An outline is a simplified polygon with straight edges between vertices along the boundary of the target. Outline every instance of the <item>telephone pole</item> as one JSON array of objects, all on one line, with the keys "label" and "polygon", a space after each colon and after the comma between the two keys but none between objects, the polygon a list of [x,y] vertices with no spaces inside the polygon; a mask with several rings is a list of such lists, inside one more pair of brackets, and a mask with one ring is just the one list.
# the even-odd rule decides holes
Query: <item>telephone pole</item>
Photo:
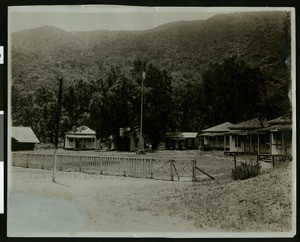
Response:
[{"label": "telephone pole", "polygon": [[144,148],[143,131],[143,95],[144,95],[143,91],[144,87],[143,87],[145,76],[146,74],[144,70],[142,73],[142,80],[141,97],[141,114],[140,125],[140,129],[139,146],[140,152],[141,154],[144,153]]},{"label": "telephone pole", "polygon": [[59,124],[61,112],[61,108],[62,92],[62,87],[63,79],[62,77],[58,77],[58,81],[59,81],[58,85],[59,85],[58,95],[58,99],[56,113],[55,133],[55,142],[54,159],[54,163],[53,170],[52,181],[55,182],[55,176],[57,161],[57,156],[58,142],[59,128]]}]

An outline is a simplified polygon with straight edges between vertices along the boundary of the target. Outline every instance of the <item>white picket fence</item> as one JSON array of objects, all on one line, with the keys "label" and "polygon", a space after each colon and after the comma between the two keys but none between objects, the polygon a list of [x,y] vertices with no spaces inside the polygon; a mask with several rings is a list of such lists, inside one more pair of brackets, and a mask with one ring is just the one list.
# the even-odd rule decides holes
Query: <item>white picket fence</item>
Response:
[{"label": "white picket fence", "polygon": [[[95,174],[115,174],[127,176],[142,177],[146,177],[160,179],[172,179],[170,180],[179,179],[185,177],[193,178],[193,166],[195,161],[190,157],[185,158],[167,157],[160,158],[130,157],[102,156],[84,155],[57,154],[57,169],[61,171],[74,171]],[[13,166],[25,167],[26,168],[49,169],[49,170],[53,169],[54,155],[46,154],[37,154],[14,152],[12,155],[12,162]]]}]

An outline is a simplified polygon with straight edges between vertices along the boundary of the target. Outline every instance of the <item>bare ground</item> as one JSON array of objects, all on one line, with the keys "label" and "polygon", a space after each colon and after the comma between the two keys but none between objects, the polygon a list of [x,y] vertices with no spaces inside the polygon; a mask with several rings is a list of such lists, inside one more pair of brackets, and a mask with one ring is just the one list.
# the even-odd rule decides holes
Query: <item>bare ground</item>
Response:
[{"label": "bare ground", "polygon": [[[230,177],[231,166],[227,166],[229,161],[232,166],[232,159],[214,154],[205,156],[212,160],[210,166],[205,161],[198,165],[208,171],[217,178],[213,180],[201,176],[201,182],[194,183],[190,182],[176,182],[116,176],[92,175],[76,172],[57,172],[57,184],[51,181],[52,171],[17,167],[12,167],[10,192],[23,192],[54,197],[78,202],[80,209],[85,213],[84,226],[80,232],[127,232],[131,233],[144,232],[208,232],[212,231],[241,232],[275,232],[290,231],[292,227],[292,181],[291,162],[280,162],[273,169],[270,164],[263,164],[262,173],[257,177],[243,181],[233,181]],[[220,164],[214,170],[210,167]]]}]

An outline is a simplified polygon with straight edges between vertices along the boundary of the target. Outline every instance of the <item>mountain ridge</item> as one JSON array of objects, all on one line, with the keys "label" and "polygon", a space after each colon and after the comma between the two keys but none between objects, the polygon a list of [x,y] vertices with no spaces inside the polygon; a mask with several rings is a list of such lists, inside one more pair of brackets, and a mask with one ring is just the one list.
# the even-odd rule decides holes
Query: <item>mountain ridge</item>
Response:
[{"label": "mountain ridge", "polygon": [[[201,80],[202,72],[209,68],[210,63],[219,62],[232,56],[238,56],[251,65],[261,68],[268,74],[278,79],[286,78],[288,74],[284,64],[284,58],[280,52],[284,47],[283,37],[284,31],[284,23],[286,16],[286,12],[280,11],[272,12],[249,12],[217,15],[205,20],[180,21],[164,24],[149,30],[130,31],[119,31],[101,30],[89,31],[65,31],[57,27],[49,26],[20,31],[12,33],[12,56],[17,65],[13,71],[13,80],[20,70],[26,75],[26,69],[30,69],[30,64],[18,63],[19,56],[26,55],[35,66],[43,66],[47,65],[52,68],[58,68],[68,77],[72,79],[88,78],[85,72],[95,72],[91,79],[101,78],[106,70],[113,65],[120,65],[128,74],[131,64],[136,58],[144,59],[170,71],[173,78],[178,82],[182,80],[188,80],[193,82]],[[29,56],[38,56],[39,63],[35,63],[35,59]],[[77,66],[86,66],[85,70]],[[69,73],[71,69],[75,74]],[[58,66],[63,62],[64,66]],[[98,72],[92,69],[99,69]]]}]

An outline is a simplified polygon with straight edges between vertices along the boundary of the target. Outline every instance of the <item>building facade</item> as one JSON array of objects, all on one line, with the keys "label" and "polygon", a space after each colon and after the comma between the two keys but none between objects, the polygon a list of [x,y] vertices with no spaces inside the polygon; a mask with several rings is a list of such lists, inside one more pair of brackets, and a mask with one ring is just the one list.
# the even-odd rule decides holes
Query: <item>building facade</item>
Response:
[{"label": "building facade", "polygon": [[97,140],[96,137],[96,132],[88,127],[84,125],[79,127],[74,127],[72,130],[65,133],[65,138],[64,149],[73,150],[91,150],[96,149]]},{"label": "building facade", "polygon": [[183,150],[190,149],[188,150],[198,149],[199,144],[198,133],[196,132],[170,132],[166,134],[165,139],[165,148],[168,149]]},{"label": "building facade", "polygon": [[229,137],[227,134],[229,133],[229,129],[233,124],[229,122],[225,122],[225,123],[220,124],[209,128],[202,131],[202,133],[200,136],[200,145],[202,150],[207,150],[216,149],[223,150],[225,151],[230,149]]}]

